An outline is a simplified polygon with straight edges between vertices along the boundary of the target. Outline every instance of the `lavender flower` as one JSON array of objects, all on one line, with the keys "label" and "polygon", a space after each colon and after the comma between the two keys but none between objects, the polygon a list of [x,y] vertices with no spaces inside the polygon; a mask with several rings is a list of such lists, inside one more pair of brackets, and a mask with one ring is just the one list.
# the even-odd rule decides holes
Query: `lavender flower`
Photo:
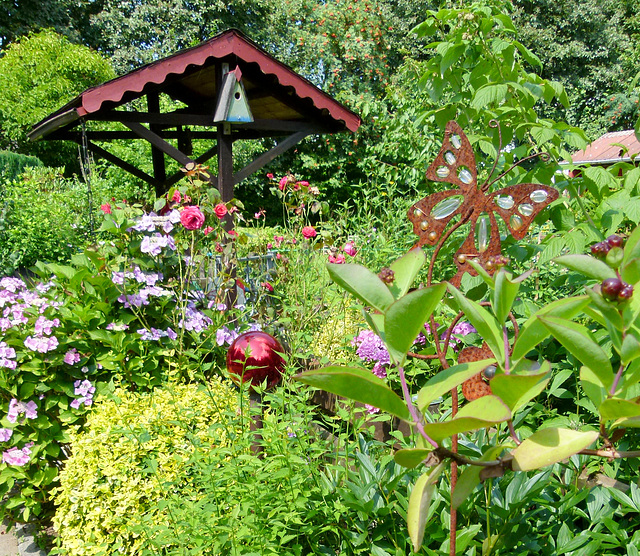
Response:
[{"label": "lavender flower", "polygon": [[45,353],[56,349],[59,344],[58,340],[55,336],[45,337],[32,336],[28,336],[24,341],[24,345],[29,349],[36,352]]},{"label": "lavender flower", "polygon": [[177,325],[189,331],[201,332],[209,327],[212,323],[211,319],[199,311],[191,304],[186,307],[184,317]]},{"label": "lavender flower", "polygon": [[226,344],[231,345],[232,342],[237,338],[239,334],[235,330],[231,330],[224,326],[216,330],[216,341],[219,346]]},{"label": "lavender flower", "polygon": [[9,441],[13,433],[13,429],[0,428],[0,442],[5,442]]},{"label": "lavender flower", "polygon": [[73,348],[68,351],[65,354],[64,358],[64,362],[70,365],[74,365],[76,363],[80,362],[81,357],[76,348]]},{"label": "lavender flower", "polygon": [[24,466],[29,462],[31,454],[31,449],[30,449],[33,445],[33,443],[28,443],[21,449],[15,447],[5,451],[2,456],[2,462],[8,465]]},{"label": "lavender flower", "polygon": [[352,344],[357,347],[356,352],[361,359],[366,362],[378,362],[382,365],[390,365],[390,356],[380,337],[371,331],[366,330],[359,332],[358,336],[353,339]]},{"label": "lavender flower", "polygon": [[6,342],[0,341],[0,367],[3,367],[11,369],[15,369],[17,365],[16,361],[11,359],[16,359],[16,353],[14,348],[7,346]]},{"label": "lavender flower", "polygon": [[37,419],[37,405],[33,400],[26,403],[18,401],[18,400],[14,398],[10,401],[7,416],[7,420],[12,423],[15,423],[20,415],[24,414],[27,419]]}]

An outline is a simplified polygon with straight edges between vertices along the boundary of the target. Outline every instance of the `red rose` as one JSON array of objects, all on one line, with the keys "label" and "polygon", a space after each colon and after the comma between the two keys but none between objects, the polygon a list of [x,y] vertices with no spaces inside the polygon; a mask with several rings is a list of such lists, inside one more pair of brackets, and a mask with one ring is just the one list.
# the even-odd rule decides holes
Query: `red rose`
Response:
[{"label": "red rose", "polygon": [[302,228],[302,234],[304,237],[309,239],[317,236],[317,233],[315,229],[311,226],[306,226]]},{"label": "red rose", "polygon": [[225,218],[224,217],[228,212],[226,205],[222,203],[218,203],[214,208],[214,212],[219,219]]},{"label": "red rose", "polygon": [[112,209],[110,204],[109,203],[105,203],[101,205],[100,208],[105,214],[110,214],[112,213]]},{"label": "red rose", "polygon": [[205,221],[205,218],[199,207],[195,206],[187,206],[181,211],[180,218],[181,222],[184,227],[188,230],[195,230],[201,228]]},{"label": "red rose", "polygon": [[208,235],[210,233],[214,230],[214,228],[210,226],[208,226],[203,229],[203,231],[204,235]]}]

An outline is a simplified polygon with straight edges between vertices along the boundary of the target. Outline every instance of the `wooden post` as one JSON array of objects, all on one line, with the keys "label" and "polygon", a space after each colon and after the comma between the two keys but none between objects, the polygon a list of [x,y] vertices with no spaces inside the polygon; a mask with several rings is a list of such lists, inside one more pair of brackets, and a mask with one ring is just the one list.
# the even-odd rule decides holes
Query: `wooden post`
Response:
[{"label": "wooden post", "polygon": [[[152,159],[154,178],[156,181],[162,184],[166,181],[166,172],[164,154],[160,149],[152,145]],[[158,114],[160,112],[159,95],[157,92],[149,92],[147,96],[147,103],[149,112]],[[155,133],[159,131],[158,126],[150,124],[150,130]],[[156,186],[156,192],[157,196],[162,195],[163,191],[159,190],[163,187]]]}]

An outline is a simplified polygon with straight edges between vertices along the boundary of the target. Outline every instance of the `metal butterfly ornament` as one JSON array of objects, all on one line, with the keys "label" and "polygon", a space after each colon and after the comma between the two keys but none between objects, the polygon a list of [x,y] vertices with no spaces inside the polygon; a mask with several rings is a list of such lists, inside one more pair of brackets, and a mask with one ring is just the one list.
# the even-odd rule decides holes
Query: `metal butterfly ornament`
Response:
[{"label": "metal butterfly ornament", "polygon": [[[493,166],[489,179],[478,188],[476,160],[470,142],[460,126],[454,121],[449,121],[446,126],[442,147],[433,163],[427,169],[426,176],[428,180],[451,183],[457,188],[431,194],[414,204],[408,211],[408,216],[419,239],[414,248],[425,245],[433,246],[442,241],[456,228],[469,222],[470,230],[467,237],[455,254],[454,261],[458,269],[456,275],[448,281],[458,287],[462,276],[466,272],[475,277],[477,271],[469,264],[468,260],[475,260],[491,274],[495,271],[491,259],[501,254],[500,234],[495,214],[500,215],[514,239],[522,239],[534,218],[546,207],[558,197],[558,190],[545,185],[526,183],[509,186],[492,193],[486,193],[492,185],[517,165],[513,166],[492,181],[490,180],[497,163]],[[546,152],[521,160],[518,164],[536,156],[548,159]],[[457,216],[457,221],[443,237],[443,232]]]}]

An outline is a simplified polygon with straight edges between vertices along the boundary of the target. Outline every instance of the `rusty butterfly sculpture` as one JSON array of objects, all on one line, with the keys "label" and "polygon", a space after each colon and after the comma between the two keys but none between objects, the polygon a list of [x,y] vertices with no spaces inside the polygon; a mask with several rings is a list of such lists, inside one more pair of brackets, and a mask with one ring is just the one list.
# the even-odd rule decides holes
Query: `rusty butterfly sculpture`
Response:
[{"label": "rusty butterfly sculpture", "polygon": [[[492,275],[493,271],[491,259],[501,254],[500,233],[495,215],[501,216],[513,238],[522,239],[534,218],[553,201],[558,198],[558,190],[545,185],[525,183],[509,186],[492,193],[488,193],[489,188],[512,169],[515,165],[492,181],[489,181],[498,161],[493,166],[489,179],[478,188],[476,161],[470,142],[460,126],[453,120],[446,125],[443,143],[438,155],[425,174],[428,180],[451,183],[457,188],[432,194],[414,204],[408,211],[408,216],[419,239],[415,246],[442,244],[455,229],[468,222],[471,226],[468,236],[455,254],[454,261],[459,271],[448,281],[458,287],[462,276],[466,272],[473,276],[478,274],[468,261],[475,260]],[[544,159],[549,159],[545,152],[520,161],[538,156]],[[456,223],[444,234],[445,229],[458,216]],[[498,126],[497,122],[492,122],[492,127]]]}]

